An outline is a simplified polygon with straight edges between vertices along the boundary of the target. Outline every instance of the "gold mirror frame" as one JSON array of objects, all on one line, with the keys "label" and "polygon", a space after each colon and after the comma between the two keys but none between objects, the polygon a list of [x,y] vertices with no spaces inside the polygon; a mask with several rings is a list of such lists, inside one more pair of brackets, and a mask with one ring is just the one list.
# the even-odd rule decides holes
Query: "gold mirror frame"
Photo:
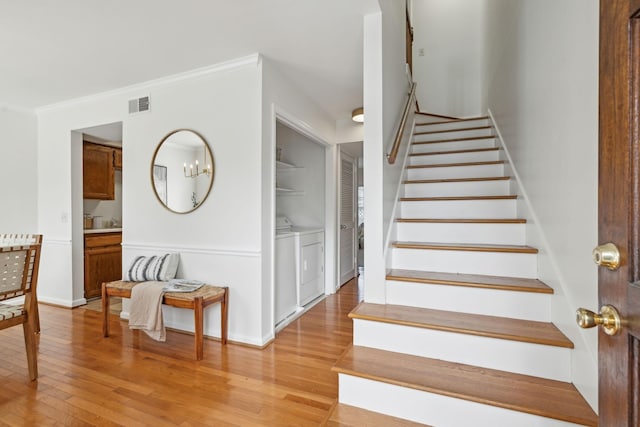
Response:
[{"label": "gold mirror frame", "polygon": [[[214,179],[215,171],[214,159],[210,146],[204,137],[194,130],[181,128],[171,131],[160,141],[153,154],[150,171],[151,186],[158,201],[169,211],[180,214],[186,214],[194,211],[201,206],[210,194]],[[192,156],[188,155],[178,158],[167,154],[166,150],[171,148],[191,152]],[[204,183],[202,191],[198,191],[197,183]],[[191,191],[191,198],[185,201],[184,196]],[[164,157],[160,151],[166,142]],[[180,193],[178,200],[174,194],[177,189]],[[194,145],[198,140],[202,143],[202,147]],[[189,186],[184,189],[182,184]],[[202,166],[198,163],[203,160]],[[164,182],[161,181],[164,173]],[[174,147],[169,147],[170,143]]]}]

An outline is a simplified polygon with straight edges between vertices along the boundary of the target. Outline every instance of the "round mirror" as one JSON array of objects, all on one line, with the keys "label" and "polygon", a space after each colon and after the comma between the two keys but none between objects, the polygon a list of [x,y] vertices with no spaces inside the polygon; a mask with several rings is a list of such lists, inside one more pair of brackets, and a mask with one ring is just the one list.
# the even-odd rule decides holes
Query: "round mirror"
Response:
[{"label": "round mirror", "polygon": [[168,209],[177,213],[188,213],[198,208],[205,200],[211,189],[214,177],[214,160],[209,146],[203,137],[195,131],[184,129],[178,129],[170,133],[162,139],[155,151],[152,162],[151,177],[154,191],[159,201]]}]

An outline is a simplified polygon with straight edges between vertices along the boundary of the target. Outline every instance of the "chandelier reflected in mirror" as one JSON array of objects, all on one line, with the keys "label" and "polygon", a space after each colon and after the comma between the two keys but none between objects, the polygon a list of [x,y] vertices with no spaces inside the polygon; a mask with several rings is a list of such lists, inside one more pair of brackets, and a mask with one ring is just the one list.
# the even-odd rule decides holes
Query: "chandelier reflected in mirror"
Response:
[{"label": "chandelier reflected in mirror", "polygon": [[201,175],[205,175],[209,176],[212,171],[211,163],[207,163],[207,147],[204,147],[204,160],[203,164],[207,166],[200,169],[200,164],[198,159],[195,160],[195,165],[194,163],[190,163],[188,168],[186,161],[183,165],[184,176],[187,178],[195,178]]}]

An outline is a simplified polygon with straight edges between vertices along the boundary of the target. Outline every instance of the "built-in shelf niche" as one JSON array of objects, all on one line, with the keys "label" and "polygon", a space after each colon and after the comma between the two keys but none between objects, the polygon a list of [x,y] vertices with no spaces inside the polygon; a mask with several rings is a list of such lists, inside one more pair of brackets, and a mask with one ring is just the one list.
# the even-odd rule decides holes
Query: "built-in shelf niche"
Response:
[{"label": "built-in shelf niche", "polygon": [[[278,174],[284,172],[284,173],[298,171],[304,169],[304,167],[297,166],[292,164],[280,161],[276,161],[276,196],[304,196],[305,192],[301,190],[297,190],[293,188],[288,188],[288,185],[292,183],[292,178],[284,176],[278,176]],[[283,178],[285,182],[285,185],[281,187],[280,182]]]}]

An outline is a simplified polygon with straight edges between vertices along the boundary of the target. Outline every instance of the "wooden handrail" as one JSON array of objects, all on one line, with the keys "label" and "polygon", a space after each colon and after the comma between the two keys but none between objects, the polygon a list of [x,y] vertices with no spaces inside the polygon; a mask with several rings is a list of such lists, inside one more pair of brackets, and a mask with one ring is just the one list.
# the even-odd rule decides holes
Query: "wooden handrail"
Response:
[{"label": "wooden handrail", "polygon": [[466,120],[468,119],[463,119],[456,117],[443,115],[425,112],[417,111],[416,114],[422,115],[439,118],[446,119],[454,121],[461,120]]},{"label": "wooden handrail", "polygon": [[387,156],[389,164],[394,164],[402,141],[402,137],[405,131],[405,128],[407,124],[407,118],[411,109],[413,105],[412,101],[415,96],[416,84],[417,83],[413,82],[411,88],[403,113],[399,126],[397,130],[393,146]]}]

